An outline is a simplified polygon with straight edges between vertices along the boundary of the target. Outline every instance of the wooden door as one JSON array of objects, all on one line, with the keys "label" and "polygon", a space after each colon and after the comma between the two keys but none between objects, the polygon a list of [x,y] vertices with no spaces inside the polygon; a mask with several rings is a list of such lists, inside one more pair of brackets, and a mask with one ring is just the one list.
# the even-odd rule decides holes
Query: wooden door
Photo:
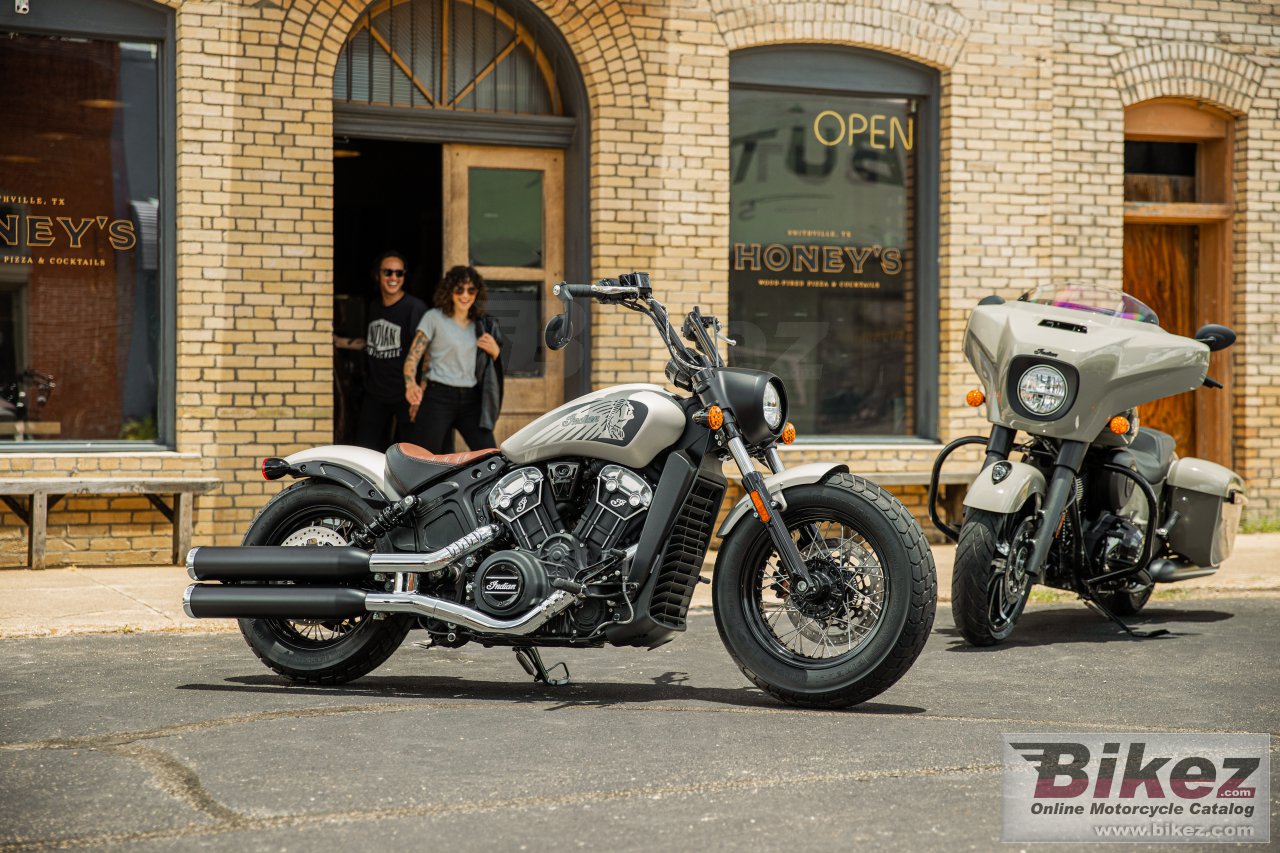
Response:
[{"label": "wooden door", "polygon": [[[1124,231],[1124,290],[1156,310],[1162,328],[1174,334],[1192,336],[1196,328],[1196,283],[1198,228],[1192,225],[1126,224]],[[1197,423],[1195,394],[1199,393],[1194,391],[1158,400],[1138,407],[1141,425],[1167,432],[1177,440],[1177,451],[1180,456],[1197,456]]]},{"label": "wooden door", "polygon": [[535,418],[563,403],[564,373],[562,353],[548,351],[541,338],[544,325],[560,308],[550,288],[564,278],[563,154],[560,150],[457,145],[444,145],[444,269],[463,264],[475,267],[488,283],[489,313],[497,318],[507,339],[503,357],[507,368],[503,408],[494,433],[500,442]]}]

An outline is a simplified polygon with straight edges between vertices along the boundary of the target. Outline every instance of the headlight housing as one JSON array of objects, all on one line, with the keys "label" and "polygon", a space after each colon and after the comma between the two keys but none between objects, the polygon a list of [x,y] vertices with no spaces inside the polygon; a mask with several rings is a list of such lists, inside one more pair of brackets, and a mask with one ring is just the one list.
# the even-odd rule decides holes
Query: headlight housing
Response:
[{"label": "headlight housing", "polygon": [[1056,413],[1066,404],[1069,394],[1069,388],[1066,378],[1057,368],[1042,364],[1031,367],[1024,372],[1018,382],[1017,387],[1018,400],[1022,406],[1033,415],[1044,417]]},{"label": "headlight housing", "polygon": [[762,411],[765,422],[771,430],[776,430],[781,426],[784,416],[782,400],[775,382],[771,381],[765,386],[762,404]]}]

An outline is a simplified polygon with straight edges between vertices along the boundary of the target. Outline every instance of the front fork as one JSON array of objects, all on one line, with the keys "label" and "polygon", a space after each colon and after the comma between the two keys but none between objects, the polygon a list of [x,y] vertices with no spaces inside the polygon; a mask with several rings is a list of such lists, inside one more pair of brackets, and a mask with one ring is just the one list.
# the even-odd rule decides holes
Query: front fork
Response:
[{"label": "front fork", "polygon": [[[774,501],[763,478],[753,464],[745,444],[735,426],[727,420],[723,427],[726,432],[726,444],[742,475],[742,482],[755,508],[755,514],[765,526],[785,568],[792,577],[796,578],[796,592],[805,593],[814,584],[805,562],[780,513],[778,503]],[[766,462],[774,474],[785,469],[776,447],[770,447],[766,454]]]},{"label": "front fork", "polygon": [[1032,553],[1026,565],[1026,570],[1035,577],[1040,576],[1049,551],[1060,526],[1060,522],[1075,489],[1075,483],[1083,463],[1088,444],[1076,441],[1063,441],[1056,458],[1053,472],[1048,484],[1042,511],[1041,525],[1036,534]]}]

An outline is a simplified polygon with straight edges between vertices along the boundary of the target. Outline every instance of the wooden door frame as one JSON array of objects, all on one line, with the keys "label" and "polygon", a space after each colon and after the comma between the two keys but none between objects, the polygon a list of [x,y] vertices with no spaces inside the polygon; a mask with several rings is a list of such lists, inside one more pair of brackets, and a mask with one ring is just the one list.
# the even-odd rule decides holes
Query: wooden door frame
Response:
[{"label": "wooden door frame", "polygon": [[[1236,125],[1230,114],[1199,102],[1183,99],[1161,99],[1132,105],[1125,110],[1125,141],[1196,142],[1196,203],[1150,202],[1124,202],[1124,224],[1181,224],[1198,226],[1199,242],[1195,286],[1198,313],[1214,322],[1233,325],[1232,283],[1233,203],[1233,159]],[[1196,455],[1231,467],[1233,442],[1232,405],[1217,392],[1195,393]],[[1211,355],[1210,375],[1225,384],[1227,393],[1232,389],[1232,359],[1227,351]]]},{"label": "wooden door frame", "polygon": [[[457,264],[473,266],[486,280],[541,282],[541,329],[559,310],[559,303],[552,291],[554,284],[565,279],[565,156],[559,149],[444,144],[442,160],[443,231],[442,256],[444,271]],[[542,171],[543,235],[543,263],[541,267],[503,267],[474,265],[469,254],[469,209],[468,174],[471,167]],[[565,400],[565,361],[563,352],[544,348],[545,367],[540,390],[521,386],[529,380],[524,377],[507,377],[506,398],[511,405],[541,407],[540,415],[554,408]]]}]

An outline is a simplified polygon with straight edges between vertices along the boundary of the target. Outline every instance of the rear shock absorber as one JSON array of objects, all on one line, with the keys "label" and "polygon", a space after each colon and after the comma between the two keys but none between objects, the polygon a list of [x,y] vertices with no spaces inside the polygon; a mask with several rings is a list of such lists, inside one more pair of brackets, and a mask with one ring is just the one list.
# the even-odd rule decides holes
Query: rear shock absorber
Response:
[{"label": "rear shock absorber", "polygon": [[366,526],[352,535],[351,540],[352,544],[365,549],[371,550],[378,539],[400,524],[418,503],[418,497],[413,494],[401,500],[390,504],[385,508]]}]

